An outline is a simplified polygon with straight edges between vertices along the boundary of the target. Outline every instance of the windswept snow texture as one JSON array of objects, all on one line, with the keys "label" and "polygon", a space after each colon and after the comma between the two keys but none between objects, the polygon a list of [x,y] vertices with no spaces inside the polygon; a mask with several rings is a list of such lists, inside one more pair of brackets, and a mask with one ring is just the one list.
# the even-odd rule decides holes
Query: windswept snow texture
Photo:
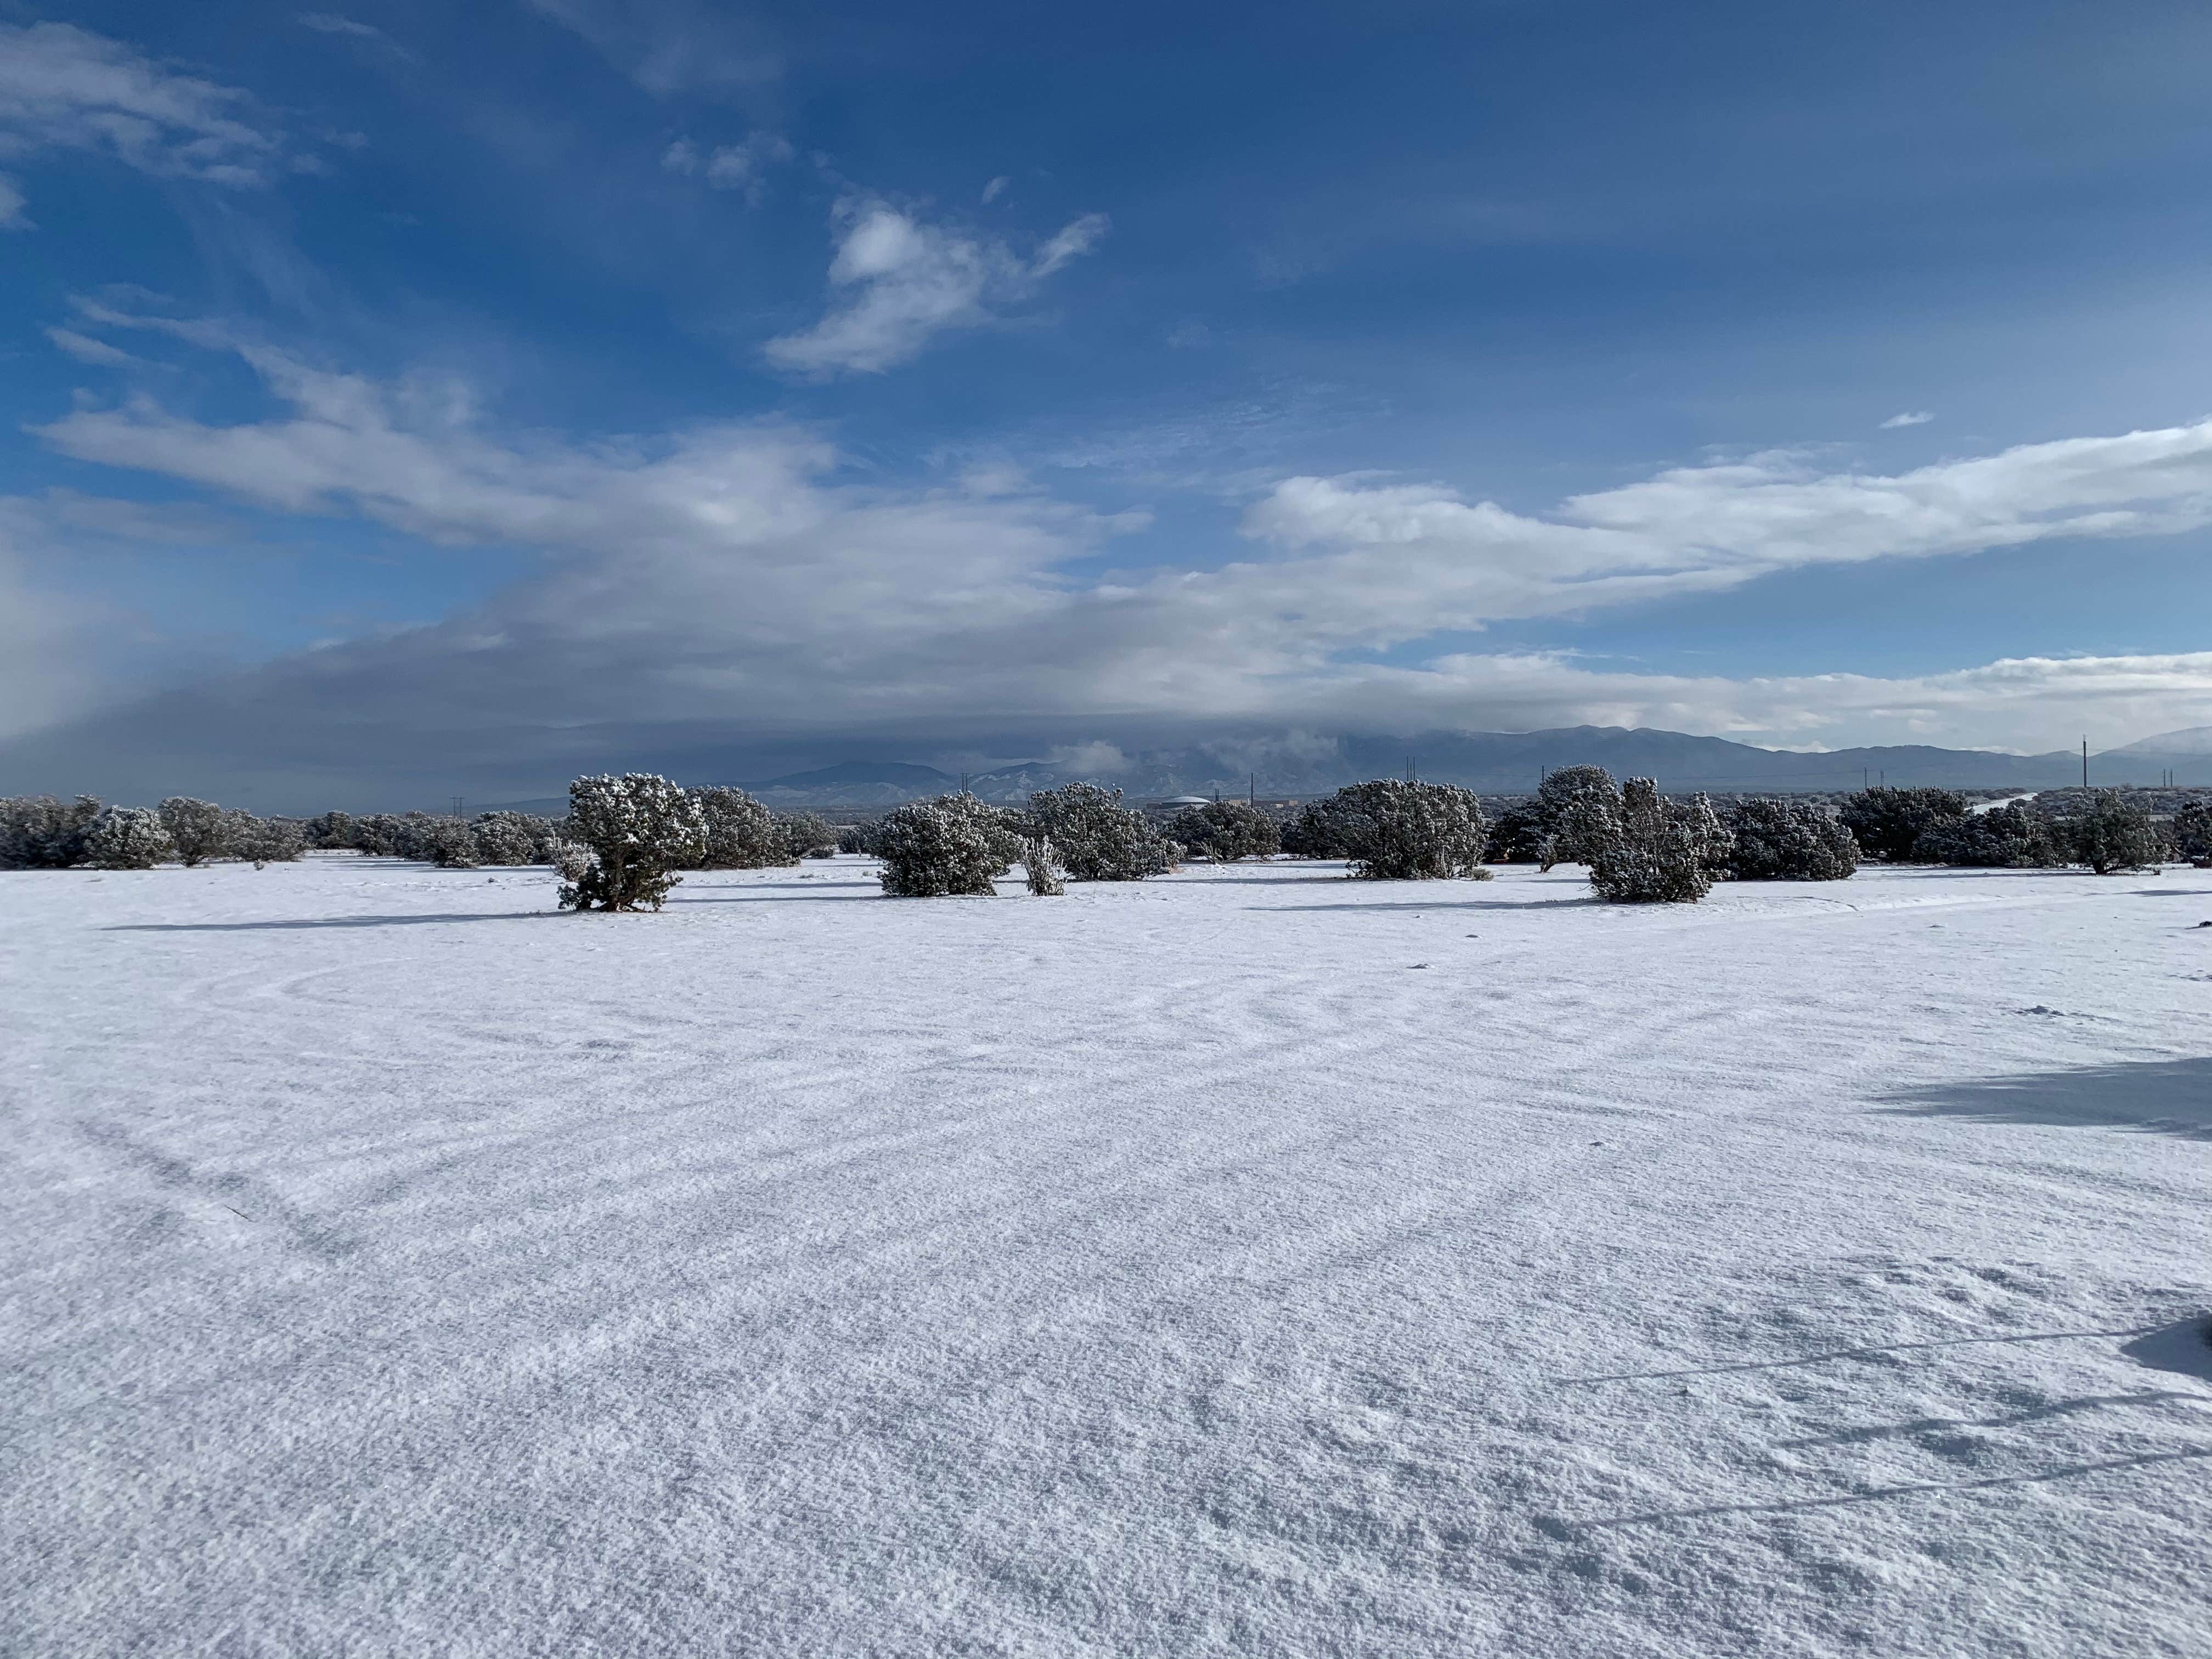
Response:
[{"label": "windswept snow texture", "polygon": [[1353,884],[1321,864],[1207,869],[1043,899],[886,901],[860,860],[689,878],[662,915],[558,915],[544,872],[452,872],[323,856],[295,866],[0,876],[0,1006],[8,1057],[3,1650],[20,1654],[270,1655],[2201,1655],[2212,1650],[2203,1526],[2212,1497],[2212,877],[1864,870],[1847,884],[1723,886],[1697,908],[1599,907],[1575,871],[1504,870],[1492,884]]}]

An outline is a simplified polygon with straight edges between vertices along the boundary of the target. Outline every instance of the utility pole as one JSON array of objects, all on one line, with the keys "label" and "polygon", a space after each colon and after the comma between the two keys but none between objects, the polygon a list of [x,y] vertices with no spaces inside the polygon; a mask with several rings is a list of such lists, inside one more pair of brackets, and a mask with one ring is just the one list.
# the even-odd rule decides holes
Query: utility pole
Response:
[{"label": "utility pole", "polygon": [[1256,806],[1256,772],[1248,774],[1248,805]]},{"label": "utility pole", "polygon": [[1871,768],[1863,767],[1863,792],[1870,785]]},{"label": "utility pole", "polygon": [[966,796],[969,792],[969,773],[964,770],[961,773],[960,792],[963,796]]},{"label": "utility pole", "polygon": [[2088,751],[2086,734],[2081,740],[2081,775],[2082,787],[2088,788]]},{"label": "utility pole", "polygon": [[457,793],[453,799],[453,815],[458,818],[463,815],[464,798]]}]

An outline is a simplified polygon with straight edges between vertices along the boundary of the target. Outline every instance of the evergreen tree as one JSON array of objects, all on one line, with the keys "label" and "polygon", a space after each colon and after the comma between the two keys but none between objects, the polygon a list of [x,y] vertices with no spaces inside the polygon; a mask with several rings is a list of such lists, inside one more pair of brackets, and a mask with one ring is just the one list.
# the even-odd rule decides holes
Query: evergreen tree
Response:
[{"label": "evergreen tree", "polygon": [[708,821],[696,794],[653,774],[580,777],[570,785],[568,823],[576,837],[591,850],[591,865],[559,891],[561,908],[624,912],[660,908],[669,891],[682,880],[673,871],[693,865],[702,857],[708,834]]},{"label": "evergreen tree", "polygon": [[799,861],[768,808],[742,789],[724,786],[691,791],[707,829],[702,848],[693,867],[713,869],[746,869],[784,866]]},{"label": "evergreen tree", "polygon": [[1516,803],[1504,809],[1492,820],[1486,838],[1484,861],[1488,864],[1534,864],[1542,862],[1548,831],[1540,815],[1533,803]]},{"label": "evergreen tree", "polygon": [[1631,779],[1622,785],[1619,812],[1604,828],[1604,839],[1589,851],[1589,879],[1599,897],[1614,902],[1696,902],[1711,890],[1709,863],[1714,850],[1694,811],[1666,801],[1650,779]]},{"label": "evergreen tree", "polygon": [[2015,804],[1936,823],[1922,832],[1914,848],[1915,860],[1956,867],[2024,868],[2055,867],[2067,862],[2066,851],[2054,836],[2050,822]]},{"label": "evergreen tree", "polygon": [[2171,828],[2171,839],[2178,854],[2200,868],[2212,865],[2212,805],[2200,800],[2183,806],[2175,814]]},{"label": "evergreen tree", "polygon": [[86,834],[102,810],[99,800],[82,795],[66,804],[51,796],[0,799],[0,868],[60,870],[84,861]]},{"label": "evergreen tree", "polygon": [[1142,813],[1120,806],[1121,791],[1080,781],[1030,795],[1028,804],[1026,832],[1048,838],[1069,878],[1079,881],[1137,881],[1172,870],[1181,856],[1181,848],[1161,836]]},{"label": "evergreen tree", "polygon": [[1181,843],[1190,855],[1229,863],[1249,857],[1269,857],[1281,849],[1281,834],[1273,818],[1249,803],[1233,800],[1212,802],[1183,809],[1169,825],[1170,837]]},{"label": "evergreen tree", "polygon": [[158,811],[180,863],[190,869],[229,852],[228,838],[235,825],[222,808],[215,804],[190,798],[173,797],[162,801]]},{"label": "evergreen tree", "polygon": [[478,836],[471,824],[455,817],[440,817],[429,837],[429,860],[442,869],[477,869],[483,860]]},{"label": "evergreen tree", "polygon": [[81,849],[84,862],[102,870],[152,869],[172,851],[169,837],[157,809],[109,807],[100,812],[83,830]]},{"label": "evergreen tree", "polygon": [[963,793],[903,805],[885,816],[877,829],[875,852],[883,862],[878,879],[887,896],[995,896],[994,882],[1022,854],[1022,838],[1015,834],[1009,816]]},{"label": "evergreen tree", "polygon": [[1480,862],[1485,843],[1485,824],[1478,799],[1469,791],[1454,786],[1394,780],[1378,780],[1342,787],[1320,806],[1328,840],[1350,862],[1349,875],[1363,879],[1489,879],[1491,873]]},{"label": "evergreen tree", "polygon": [[1718,861],[1735,879],[1826,881],[1849,878],[1857,867],[1859,849],[1850,831],[1841,823],[1812,803],[1747,797],[1733,804],[1726,831],[1732,838],[1732,849]]},{"label": "evergreen tree", "polygon": [[1547,870],[1558,862],[1588,864],[1610,837],[1621,810],[1622,793],[1606,769],[1594,765],[1578,765],[1555,769],[1543,779],[1532,807],[1539,826],[1534,839],[1540,865]]},{"label": "evergreen tree", "polygon": [[1867,857],[1891,863],[1919,862],[1916,850],[1920,837],[1935,826],[1966,817],[1969,809],[1964,797],[1954,791],[1931,787],[1876,787],[1852,794],[1840,808],[1839,819]]},{"label": "evergreen tree", "polygon": [[2101,876],[2118,871],[2150,869],[2155,866],[2165,852],[2160,837],[2148,815],[2113,790],[2100,791],[2085,812],[2064,825],[2074,861],[2088,865],[2095,874]]},{"label": "evergreen tree", "polygon": [[796,863],[805,857],[829,856],[837,849],[837,833],[821,815],[809,811],[775,815],[774,820],[781,850],[787,854],[787,863]]}]

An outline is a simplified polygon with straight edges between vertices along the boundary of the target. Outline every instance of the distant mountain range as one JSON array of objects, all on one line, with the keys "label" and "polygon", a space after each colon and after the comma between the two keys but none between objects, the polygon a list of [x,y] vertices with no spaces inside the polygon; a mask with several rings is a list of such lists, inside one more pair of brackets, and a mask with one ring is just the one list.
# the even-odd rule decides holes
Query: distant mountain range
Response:
[{"label": "distant mountain range", "polygon": [[[1316,795],[1365,778],[1404,776],[1409,760],[1420,777],[1500,795],[1531,793],[1545,772],[1571,764],[1601,764],[1618,777],[1653,776],[1667,792],[1834,792],[1882,781],[1895,785],[2034,790],[2079,784],[2081,756],[2063,750],[2033,756],[1914,745],[1868,747],[1820,753],[1784,751],[1656,729],[1582,726],[1521,733],[1432,732],[1411,738],[1352,737],[1249,767],[1207,749],[1149,750],[1117,771],[1028,761],[965,776],[969,791],[981,799],[1018,805],[1035,791],[1090,781],[1120,788],[1132,802],[1189,795],[1239,797],[1250,789],[1264,799]],[[887,762],[853,762],[738,784],[766,804],[782,810],[884,807],[957,790],[963,776],[926,765]],[[2093,784],[2148,784],[2171,770],[2179,784],[2212,785],[2212,726],[2164,734],[2092,756]],[[513,802],[517,808],[558,813],[564,801]]]}]

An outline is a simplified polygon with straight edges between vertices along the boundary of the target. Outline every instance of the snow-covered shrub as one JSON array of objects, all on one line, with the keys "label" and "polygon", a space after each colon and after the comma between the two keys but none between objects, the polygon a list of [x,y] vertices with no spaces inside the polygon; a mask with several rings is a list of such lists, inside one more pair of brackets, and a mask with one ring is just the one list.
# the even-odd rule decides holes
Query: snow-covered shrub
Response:
[{"label": "snow-covered shrub", "polygon": [[1453,786],[1382,779],[1341,788],[1328,801],[1330,833],[1351,861],[1350,875],[1366,879],[1488,879],[1491,872],[1480,864],[1486,831],[1479,801],[1470,791]]},{"label": "snow-covered shrub", "polygon": [[1850,795],[1839,810],[1840,823],[1850,831],[1866,856],[1889,863],[1918,862],[1915,849],[1921,836],[1936,825],[1966,817],[1969,809],[1964,797],[1954,791],[1932,787],[1875,787]]},{"label": "snow-covered shrub", "polygon": [[2060,825],[2074,861],[2087,865],[2100,877],[2118,871],[2149,869],[2165,854],[2162,839],[2148,815],[2114,791],[2101,791],[2084,813]]},{"label": "snow-covered shrub", "polygon": [[884,864],[878,878],[887,896],[994,896],[994,878],[1006,872],[1022,853],[1021,838],[1014,833],[1006,814],[965,794],[954,794],[901,805],[885,816],[877,828],[875,852]]},{"label": "snow-covered shrub", "polygon": [[2176,854],[2200,868],[2212,864],[2212,804],[2197,800],[2183,806],[2176,811],[2169,829],[2169,838]]},{"label": "snow-covered shrub", "polygon": [[1533,838],[1538,862],[1547,870],[1558,862],[1589,864],[1620,814],[1622,791],[1604,767],[1578,764],[1553,770],[1541,782],[1532,808],[1538,823],[1538,832]]},{"label": "snow-covered shrub", "polygon": [[1853,875],[1857,866],[1859,850],[1850,832],[1835,818],[1812,803],[1771,799],[1748,798],[1736,801],[1729,811],[1725,833],[1732,837],[1732,848],[1717,860],[1735,880],[1840,881]]},{"label": "snow-covered shrub", "polygon": [[769,808],[743,790],[729,787],[714,787],[690,791],[706,827],[702,849],[692,866],[711,869],[749,869],[785,866],[797,861]]},{"label": "snow-covered shrub", "polygon": [[430,861],[441,868],[476,869],[483,862],[477,835],[471,823],[454,817],[439,817],[430,833],[428,853]]},{"label": "snow-covered shrub", "polygon": [[1491,821],[1486,836],[1484,861],[1488,864],[1530,864],[1542,862],[1548,833],[1540,815],[1533,805],[1515,804],[1504,809]]},{"label": "snow-covered shrub", "polygon": [[837,850],[837,833],[824,818],[812,811],[775,815],[774,822],[787,864],[808,857],[829,856]]},{"label": "snow-covered shrub", "polygon": [[565,886],[577,886],[592,867],[591,850],[581,842],[556,836],[549,844],[544,861],[550,865]]},{"label": "snow-covered shrub", "polygon": [[860,823],[844,826],[839,830],[836,842],[838,851],[844,854],[866,855],[873,853],[873,839],[876,825],[870,823]]},{"label": "snow-covered shrub", "polygon": [[1159,835],[1142,813],[1120,806],[1121,791],[1080,781],[1030,795],[1027,811],[1028,831],[1048,837],[1069,878],[1079,881],[1139,880],[1174,869],[1182,849]]},{"label": "snow-covered shrub", "polygon": [[550,820],[507,810],[479,814],[468,826],[473,834],[478,861],[486,866],[516,866],[545,863],[553,833]]},{"label": "snow-covered shrub", "polygon": [[96,868],[106,870],[153,869],[171,850],[170,840],[158,810],[145,808],[107,807],[94,818],[82,832],[81,850],[83,861]]},{"label": "snow-covered shrub", "polygon": [[191,798],[173,797],[162,801],[158,810],[178,858],[185,867],[193,867],[228,854],[232,820],[223,809],[215,804]]},{"label": "snow-covered shrub", "polygon": [[395,855],[395,837],[398,821],[395,814],[379,813],[362,816],[352,821],[351,844],[356,850],[369,855],[391,856]]},{"label": "snow-covered shrub", "polygon": [[1218,801],[1185,808],[1169,825],[1169,836],[1183,845],[1189,854],[1218,862],[1236,861],[1249,857],[1267,857],[1281,849],[1281,834],[1272,817],[1247,802]]},{"label": "snow-covered shrub", "polygon": [[2058,866],[2067,861],[2065,851],[2054,837],[2050,822],[2015,804],[1937,822],[1922,832],[1913,848],[1913,861],[1961,867],[2002,868],[2037,868]]},{"label": "snow-covered shrub", "polygon": [[304,854],[307,841],[301,821],[279,817],[262,818],[240,809],[225,812],[226,855],[251,861],[258,868],[270,862],[297,862]]},{"label": "snow-covered shrub", "polygon": [[1599,897],[1614,902],[1696,902],[1710,890],[1715,849],[1693,811],[1665,800],[1651,779],[1630,779],[1621,787],[1620,808],[1589,860],[1589,879]]},{"label": "snow-covered shrub", "polygon": [[1340,821],[1334,797],[1307,803],[1280,831],[1280,850],[1297,857],[1309,859],[1334,859],[1352,856],[1346,840],[1346,825]]},{"label": "snow-covered shrub", "polygon": [[1032,896],[1061,896],[1065,894],[1065,883],[1049,839],[1042,836],[1031,835],[1022,841],[1022,858],[1028,890]]},{"label": "snow-covered shrub", "polygon": [[304,832],[308,846],[315,850],[356,850],[358,846],[356,820],[347,812],[333,811],[306,821]]},{"label": "snow-covered shrub", "polygon": [[66,804],[51,796],[0,799],[0,869],[66,868],[84,860],[84,835],[102,811],[98,799],[82,795]]},{"label": "snow-covered shrub", "polygon": [[575,880],[560,889],[561,908],[625,911],[659,908],[679,878],[673,871],[695,865],[702,855],[708,835],[708,821],[696,794],[653,774],[580,777],[571,784],[569,823],[573,833],[592,850],[592,865]]}]

